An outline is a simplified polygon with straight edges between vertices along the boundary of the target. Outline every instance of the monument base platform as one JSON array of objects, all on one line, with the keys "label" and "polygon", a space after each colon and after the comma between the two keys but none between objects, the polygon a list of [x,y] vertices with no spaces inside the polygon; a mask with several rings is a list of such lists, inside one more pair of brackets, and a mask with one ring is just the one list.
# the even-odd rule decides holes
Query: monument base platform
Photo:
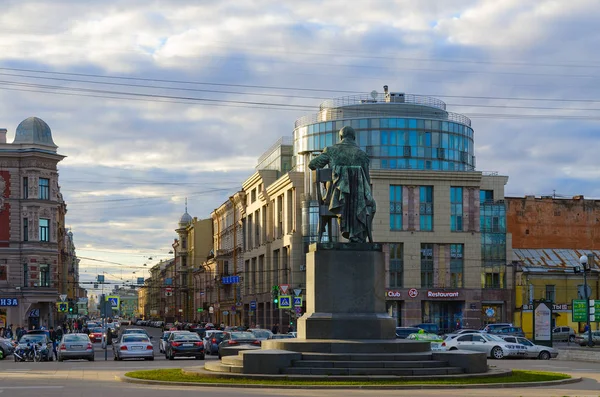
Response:
[{"label": "monument base platform", "polygon": [[488,372],[486,353],[463,351],[441,352],[431,352],[429,342],[405,340],[306,340],[285,339],[264,341],[261,350],[242,351],[236,356],[224,356],[219,366],[205,367],[214,371],[247,374],[297,375],[358,376],[437,377],[442,376],[483,373]]},{"label": "monument base platform", "polygon": [[334,339],[395,340],[396,320],[386,313],[385,296],[385,262],[381,244],[369,243],[317,243],[310,245],[307,257],[306,280],[306,313],[298,320],[297,327],[299,340]]}]

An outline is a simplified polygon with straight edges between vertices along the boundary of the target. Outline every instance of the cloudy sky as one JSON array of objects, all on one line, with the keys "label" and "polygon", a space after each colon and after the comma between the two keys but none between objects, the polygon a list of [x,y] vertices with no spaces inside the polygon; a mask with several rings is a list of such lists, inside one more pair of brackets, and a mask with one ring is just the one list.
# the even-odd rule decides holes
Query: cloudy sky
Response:
[{"label": "cloudy sky", "polygon": [[68,157],[59,164],[61,189],[68,205],[67,224],[71,227],[82,263],[81,278],[86,282],[105,270],[110,281],[132,280],[168,254],[187,196],[189,214],[204,219],[252,173],[257,159],[279,136],[291,136],[295,119],[314,112],[324,99],[379,90],[386,84],[394,91],[436,96],[448,103],[448,109],[472,117],[478,169],[508,175],[507,196],[558,194],[567,197],[579,194],[600,199],[599,173],[597,164],[600,100],[599,9],[593,0],[418,0],[323,1],[259,0],[236,1],[172,0],[3,0],[0,16],[0,127],[8,128],[9,143],[19,122],[29,116],[39,116],[49,124],[60,153]]}]

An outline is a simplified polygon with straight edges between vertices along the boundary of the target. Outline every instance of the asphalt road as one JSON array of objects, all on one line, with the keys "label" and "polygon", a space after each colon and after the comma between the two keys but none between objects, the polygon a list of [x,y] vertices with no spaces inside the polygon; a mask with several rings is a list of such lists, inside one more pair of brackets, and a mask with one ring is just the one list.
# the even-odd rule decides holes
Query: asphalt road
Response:
[{"label": "asphalt road", "polygon": [[[201,365],[202,361],[192,359],[180,358],[173,361],[165,360],[163,355],[158,355],[158,336],[161,330],[148,328],[154,339],[156,355],[155,361],[132,360],[116,362],[112,360],[112,352],[108,350],[108,360],[104,362],[104,351],[97,345],[96,362],[76,361],[37,363],[15,363],[11,357],[0,362],[0,397],[4,396],[19,397],[24,396],[73,397],[78,396],[93,397],[97,396],[162,397],[167,393],[170,397],[189,396],[191,391],[209,396],[226,397],[255,396],[321,396],[325,397],[372,396],[423,396],[449,397],[460,396],[522,396],[526,397],[537,396],[549,397],[554,396],[600,396],[600,363],[573,362],[554,360],[547,361],[527,360],[490,360],[488,364],[503,368],[542,370],[563,372],[584,378],[583,382],[568,385],[549,387],[504,389],[458,389],[374,391],[370,390],[313,390],[285,389],[253,389],[235,388],[138,385],[120,382],[114,378],[130,370],[158,368],[178,368]],[[216,357],[207,356],[207,360],[215,360]]]}]

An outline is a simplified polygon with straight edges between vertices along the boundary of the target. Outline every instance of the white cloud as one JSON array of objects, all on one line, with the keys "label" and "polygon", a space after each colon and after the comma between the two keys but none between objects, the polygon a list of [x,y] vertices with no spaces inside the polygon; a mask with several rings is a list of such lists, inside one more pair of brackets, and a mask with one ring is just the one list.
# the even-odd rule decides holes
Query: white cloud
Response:
[{"label": "white cloud", "polygon": [[[508,194],[549,193],[600,195],[596,156],[599,149],[596,120],[517,118],[499,118],[497,114],[596,116],[598,107],[598,103],[541,101],[545,98],[598,99],[600,55],[594,52],[600,36],[596,25],[600,13],[592,0],[555,1],[421,0],[349,2],[340,0],[316,1],[157,1],[131,0],[81,1],[77,0],[31,1],[6,0],[0,18],[3,34],[0,44],[0,67],[140,78],[148,80],[102,79],[85,76],[36,74],[42,80],[22,76],[35,74],[0,70],[0,99],[3,109],[0,125],[9,129],[9,142],[19,121],[34,114],[50,124],[60,153],[68,156],[60,165],[61,184],[69,206],[68,219],[79,247],[97,250],[98,256],[136,264],[140,251],[152,252],[157,247],[169,247],[187,196],[192,216],[206,217],[252,173],[258,157],[280,136],[291,136],[295,119],[311,113],[323,99],[348,94],[334,90],[367,93],[388,83],[390,89],[419,94],[460,96],[444,99],[452,112],[473,114],[478,168],[509,175]],[[54,92],[53,88],[6,85],[14,82],[94,89],[74,96],[22,91],[27,90]],[[177,104],[160,102],[170,99],[138,96],[136,101],[102,97],[119,95],[114,91],[179,97]],[[133,87],[48,79],[88,80],[149,86]],[[186,97],[247,103],[190,101]],[[530,101],[486,99],[492,97],[539,99]],[[305,91],[290,88],[317,88],[331,91]],[[100,251],[117,251],[121,260]],[[276,105],[295,105],[284,112]],[[158,80],[184,81],[177,84]]]}]

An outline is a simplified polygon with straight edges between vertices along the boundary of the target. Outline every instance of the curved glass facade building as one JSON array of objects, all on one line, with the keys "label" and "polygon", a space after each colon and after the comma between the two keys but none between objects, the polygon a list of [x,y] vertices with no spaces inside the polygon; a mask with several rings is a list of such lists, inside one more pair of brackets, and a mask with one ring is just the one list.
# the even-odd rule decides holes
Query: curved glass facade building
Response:
[{"label": "curved glass facade building", "polygon": [[345,125],[353,126],[357,134],[357,143],[371,156],[371,169],[406,169],[452,171],[473,171],[475,167],[474,144],[474,133],[471,127],[471,120],[465,116],[447,111],[445,102],[432,97],[388,92],[386,86],[382,95],[376,93],[350,96],[324,101],[320,106],[318,113],[302,117],[295,121],[294,140],[295,170],[306,171],[305,166],[313,153],[317,153],[338,141],[338,131]]},{"label": "curved glass facade building", "polygon": [[[311,159],[325,148],[339,141],[338,131],[344,126],[349,125],[355,129],[359,146],[369,154],[371,161],[370,169],[450,171],[475,171],[474,135],[470,119],[463,115],[446,111],[446,103],[436,98],[388,91],[388,87],[384,85],[384,92],[349,96],[328,100],[321,103],[318,113],[302,117],[296,120],[293,136],[293,146],[294,150],[293,169],[305,173],[305,196],[302,203],[303,225],[303,235],[307,243],[317,241],[318,208],[315,198],[313,175],[307,166]],[[337,231],[333,231],[337,240]]]}]

